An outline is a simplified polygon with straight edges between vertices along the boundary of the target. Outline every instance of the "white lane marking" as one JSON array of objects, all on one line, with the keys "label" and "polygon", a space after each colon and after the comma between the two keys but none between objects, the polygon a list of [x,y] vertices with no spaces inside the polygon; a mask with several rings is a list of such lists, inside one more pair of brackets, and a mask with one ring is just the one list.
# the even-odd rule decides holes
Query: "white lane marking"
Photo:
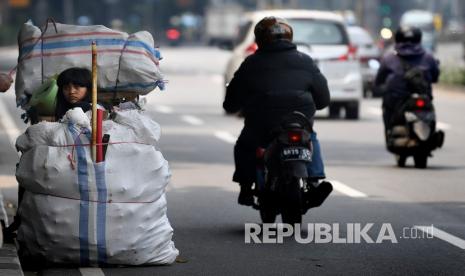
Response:
[{"label": "white lane marking", "polygon": [[339,181],[335,180],[331,180],[329,181],[333,186],[334,190],[351,197],[358,198],[362,198],[367,197],[367,195],[346,185]]},{"label": "white lane marking", "polygon": [[105,275],[101,269],[99,268],[79,268],[79,270],[82,276],[103,276]]},{"label": "white lane marking", "polygon": [[447,130],[451,129],[451,125],[448,124],[443,122],[437,122],[437,128],[443,130]]},{"label": "white lane marking", "polygon": [[15,147],[17,137],[21,134],[21,133],[10,113],[7,108],[3,100],[0,100],[0,120],[11,144],[14,149]]},{"label": "white lane marking", "polygon": [[[18,186],[18,184],[15,176],[13,175],[0,175],[0,190],[2,189],[13,188],[17,188]],[[0,193],[1,195],[1,191]]]},{"label": "white lane marking", "polygon": [[199,126],[204,124],[204,121],[199,118],[198,118],[194,116],[188,115],[184,115],[180,117],[182,118],[181,119],[186,122],[190,124],[195,126]]},{"label": "white lane marking", "polygon": [[414,226],[414,228],[418,229],[424,232],[449,243],[462,249],[465,250],[465,240],[459,238],[433,226]]},{"label": "white lane marking", "polygon": [[231,144],[235,144],[237,139],[238,138],[228,132],[224,131],[218,131],[214,133],[215,137],[217,137],[219,139]]},{"label": "white lane marking", "polygon": [[369,107],[368,106],[367,111],[373,115],[378,116],[382,116],[382,110],[379,108],[373,107]]},{"label": "white lane marking", "polygon": [[217,84],[222,84],[224,83],[224,79],[223,75],[219,74],[214,74],[216,75],[212,75],[210,78],[211,81]]},{"label": "white lane marking", "polygon": [[155,112],[156,111],[160,113],[169,114],[173,113],[173,108],[172,108],[168,106],[161,105],[157,105],[155,108]]}]

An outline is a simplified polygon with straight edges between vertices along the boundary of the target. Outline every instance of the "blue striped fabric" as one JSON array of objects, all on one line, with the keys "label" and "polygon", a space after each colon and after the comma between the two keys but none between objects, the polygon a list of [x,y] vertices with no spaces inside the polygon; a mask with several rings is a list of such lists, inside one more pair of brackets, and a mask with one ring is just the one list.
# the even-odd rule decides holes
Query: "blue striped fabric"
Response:
[{"label": "blue striped fabric", "polygon": [[99,265],[103,266],[107,264],[106,241],[106,212],[107,190],[105,178],[105,163],[103,162],[101,163],[94,163],[95,173],[95,178],[97,187],[98,195],[97,218],[97,241],[98,261]]},{"label": "blue striped fabric", "polygon": [[[165,85],[164,81],[154,81],[156,82],[144,83],[132,83],[121,85],[119,84],[117,87],[117,91],[126,91],[126,89],[137,88],[141,88],[148,89],[146,88],[154,89],[159,86],[160,90],[164,90],[165,89]],[[113,91],[115,90],[115,86],[110,86],[112,87],[101,88],[102,91]]]},{"label": "blue striped fabric", "polygon": [[[96,41],[97,45],[104,46],[121,46],[121,48],[125,46],[137,47],[142,48],[148,51],[154,57],[160,60],[162,59],[160,51],[143,42],[139,41],[129,41],[121,39],[99,39],[95,40],[89,39],[79,39],[81,40],[65,41],[44,43],[43,48],[45,50],[50,50],[64,48],[82,47],[91,45],[93,41]],[[125,91],[128,89],[132,89],[136,88],[143,89],[148,89],[152,90],[159,87],[161,91],[165,89],[165,85],[163,81],[155,81],[157,82],[141,83],[133,83],[122,85],[117,85],[117,91]],[[41,52],[42,46],[40,42],[36,44],[23,47],[20,48],[20,59],[25,56],[29,54],[33,51]],[[115,86],[113,87],[101,88],[104,90],[111,91],[115,91]]]},{"label": "blue striped fabric", "polygon": [[[119,46],[123,47],[124,45],[134,47],[142,48],[149,52],[153,56],[158,59],[161,59],[161,55],[159,51],[141,41],[129,41],[122,39],[79,39],[77,40],[66,41],[52,42],[47,42],[43,43],[43,50],[50,50],[63,48],[68,48],[90,46],[94,40],[97,44],[97,46]],[[34,45],[25,46],[20,48],[20,57],[26,55],[35,50],[40,52],[42,48],[42,43],[38,43]]]},{"label": "blue striped fabric", "polygon": [[90,266],[89,255],[89,194],[88,179],[87,160],[85,151],[84,146],[81,146],[81,140],[77,131],[72,123],[69,123],[68,126],[69,131],[71,132],[75,142],[78,161],[77,163],[78,171],[78,180],[80,196],[79,224],[80,255],[81,266]]}]

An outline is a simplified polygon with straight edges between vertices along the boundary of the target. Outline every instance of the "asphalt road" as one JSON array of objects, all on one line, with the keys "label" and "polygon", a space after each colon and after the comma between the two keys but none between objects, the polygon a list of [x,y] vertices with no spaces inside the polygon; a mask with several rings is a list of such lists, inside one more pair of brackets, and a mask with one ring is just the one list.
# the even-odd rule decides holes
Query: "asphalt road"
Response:
[{"label": "asphalt road", "polygon": [[[347,237],[349,225],[359,224],[363,227],[370,223],[374,224],[369,233],[375,240],[383,225],[391,225],[398,243],[388,240],[381,243],[316,243],[301,244],[290,238],[282,244],[245,244],[244,223],[259,223],[258,211],[236,204],[238,186],[230,180],[233,170],[233,142],[241,130],[242,120],[224,115],[221,106],[223,95],[221,75],[228,53],[214,49],[192,49],[166,49],[164,67],[169,82],[167,91],[153,93],[148,96],[147,113],[162,126],[161,150],[171,166],[173,177],[168,189],[168,215],[174,230],[174,241],[185,261],[168,266],[97,269],[67,269],[59,268],[44,270],[42,275],[141,275],[306,275],[313,274],[384,275],[463,275],[465,268],[465,150],[463,144],[465,140],[465,91],[435,89],[435,102],[440,125],[446,132],[445,147],[435,152],[427,170],[413,169],[412,159],[408,161],[407,168],[400,169],[395,166],[394,157],[385,151],[381,119],[380,100],[374,99],[363,100],[361,120],[356,121],[334,120],[318,118],[315,125],[322,146],[328,178],[335,183],[335,190],[322,207],[309,211],[304,218],[303,224],[339,224],[340,237]],[[25,127],[18,118],[18,112],[14,107],[13,94],[11,90],[0,99],[6,107],[2,112],[0,138],[0,181],[11,214],[14,208],[15,196],[14,166],[18,158],[11,145],[11,139]],[[422,226],[434,227],[434,237],[426,237],[416,228]],[[4,117],[5,112],[11,115],[13,123]]]}]

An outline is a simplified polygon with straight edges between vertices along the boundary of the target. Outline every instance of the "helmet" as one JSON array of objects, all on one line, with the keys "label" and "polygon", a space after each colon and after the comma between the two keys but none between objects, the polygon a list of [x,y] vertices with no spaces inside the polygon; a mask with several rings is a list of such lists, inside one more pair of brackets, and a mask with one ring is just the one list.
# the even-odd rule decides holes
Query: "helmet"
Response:
[{"label": "helmet", "polygon": [[292,28],[286,20],[281,18],[273,17],[266,17],[258,22],[254,29],[255,39],[259,47],[270,43],[274,41],[281,40],[285,40],[292,41],[293,37],[293,32]]},{"label": "helmet", "polygon": [[420,29],[416,27],[404,26],[398,29],[395,34],[395,41],[396,43],[409,42],[416,44],[420,43],[422,38],[422,33]]}]

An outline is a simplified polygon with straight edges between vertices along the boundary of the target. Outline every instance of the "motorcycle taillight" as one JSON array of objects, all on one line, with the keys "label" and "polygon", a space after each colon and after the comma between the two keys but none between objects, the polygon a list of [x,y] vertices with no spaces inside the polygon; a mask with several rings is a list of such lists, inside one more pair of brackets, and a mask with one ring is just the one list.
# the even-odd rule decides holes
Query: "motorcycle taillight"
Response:
[{"label": "motorcycle taillight", "polygon": [[290,143],[300,143],[302,140],[302,133],[300,132],[295,131],[291,131],[289,132],[288,133],[288,138]]},{"label": "motorcycle taillight", "polygon": [[424,108],[426,104],[425,100],[420,98],[418,100],[417,98],[415,103],[416,107],[420,108]]},{"label": "motorcycle taillight", "polygon": [[250,45],[246,48],[245,53],[247,56],[253,54],[257,51],[258,47],[259,46],[255,43],[254,43]]},{"label": "motorcycle taillight", "polygon": [[265,149],[260,147],[256,149],[256,158],[259,159],[263,159],[263,158],[265,154]]}]

